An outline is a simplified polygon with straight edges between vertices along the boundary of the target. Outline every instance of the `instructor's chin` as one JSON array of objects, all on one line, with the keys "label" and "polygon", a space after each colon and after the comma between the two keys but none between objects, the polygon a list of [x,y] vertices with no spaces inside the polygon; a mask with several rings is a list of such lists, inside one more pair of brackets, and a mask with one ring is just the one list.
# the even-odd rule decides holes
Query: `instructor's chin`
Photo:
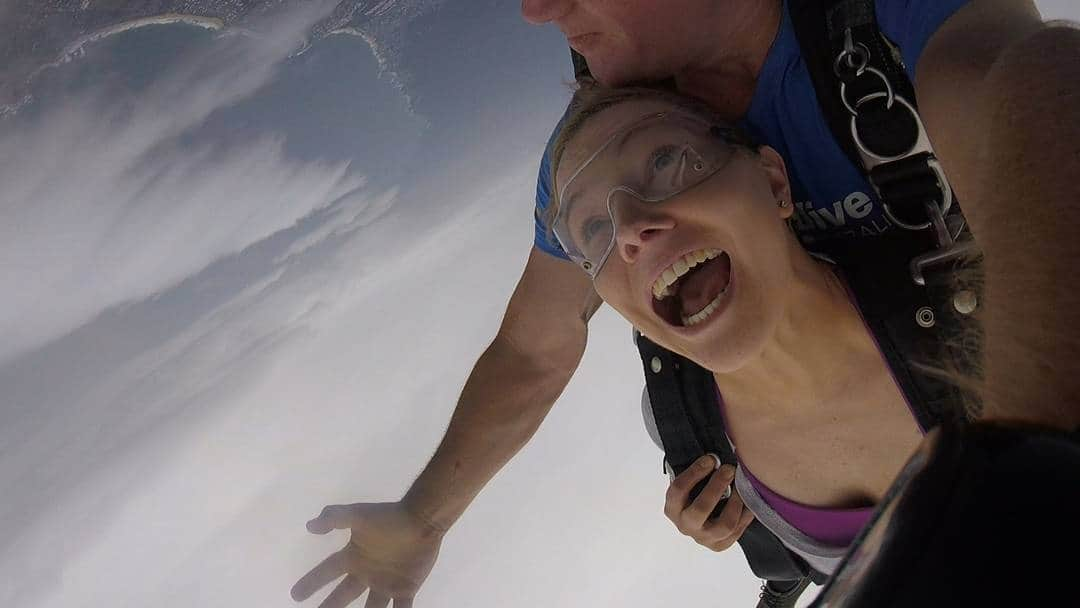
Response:
[{"label": "instructor's chin", "polygon": [[621,70],[602,59],[591,59],[586,55],[586,60],[589,66],[589,70],[592,77],[601,84],[608,87],[617,87],[627,85],[635,81],[632,74],[626,73],[626,70]]}]

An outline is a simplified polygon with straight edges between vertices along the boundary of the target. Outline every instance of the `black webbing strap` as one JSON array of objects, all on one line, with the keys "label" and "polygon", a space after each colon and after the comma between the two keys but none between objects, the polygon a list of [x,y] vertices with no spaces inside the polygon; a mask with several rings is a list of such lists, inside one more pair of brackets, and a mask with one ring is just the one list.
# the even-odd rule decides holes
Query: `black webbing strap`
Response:
[{"label": "black webbing strap", "polygon": [[[892,44],[882,34],[878,25],[873,0],[789,0],[791,14],[796,35],[822,110],[835,139],[855,165],[861,168],[863,164],[851,134],[850,116],[839,88],[839,77],[835,70],[835,59],[844,50],[847,30],[852,30],[852,44],[862,44],[869,52],[869,65],[885,74],[895,92],[915,104],[914,90],[899,55]],[[901,143],[883,143],[888,148],[898,147],[910,138],[910,132],[899,113],[895,116],[867,111],[867,118],[890,130],[882,136],[882,140],[896,139]],[[881,85],[871,76],[858,78],[849,84],[849,99],[859,99]],[[868,132],[880,132],[871,127]]]},{"label": "black webbing strap", "polygon": [[[969,260],[950,261],[948,271],[936,273],[922,286],[914,284],[907,273],[907,261],[924,247],[927,234],[895,230],[876,237],[832,244],[830,252],[855,299],[860,312],[920,426],[927,431],[946,420],[962,420],[975,414],[965,409],[979,407],[973,395],[963,393],[956,383],[941,374],[944,365],[954,366],[948,373],[972,374],[975,368],[973,357],[979,351],[977,326],[969,316],[957,308],[957,295],[967,293],[977,301],[975,287],[959,284],[957,274],[970,272],[965,267]],[[976,283],[978,278],[971,269],[971,280]]]},{"label": "black webbing strap", "polygon": [[[915,92],[899,50],[879,29],[873,0],[790,0],[794,29],[823,114],[835,139],[848,157],[864,174],[874,187],[894,223],[912,230],[928,229],[934,213],[926,205],[931,203],[946,211],[952,209],[952,193],[921,124]],[[938,247],[951,251],[952,240],[938,238]]]},{"label": "black webbing strap", "polygon": [[706,388],[712,381],[711,374],[696,364],[656,344],[637,332],[635,338],[643,362],[650,402],[665,453],[665,460],[677,475],[706,453],[711,452],[719,456],[722,463],[734,465],[737,461],[727,438],[715,393],[715,384],[710,392]]},{"label": "black webbing strap", "polygon": [[[712,374],[695,363],[657,345],[638,333],[634,335],[644,366],[648,392],[656,427],[665,451],[665,462],[677,476],[705,453],[715,453],[724,464],[736,464],[735,454],[726,434]],[[810,575],[815,582],[822,583],[825,577],[811,569],[802,559],[788,550],[772,532],[755,519],[738,541],[755,576],[773,581],[794,581]],[[707,479],[693,489],[691,497],[701,491]],[[717,515],[727,501],[722,501],[713,515]]]},{"label": "black webbing strap", "polygon": [[591,77],[591,73],[584,57],[576,51],[571,48],[570,50],[572,63],[574,71],[575,80],[585,77]]}]

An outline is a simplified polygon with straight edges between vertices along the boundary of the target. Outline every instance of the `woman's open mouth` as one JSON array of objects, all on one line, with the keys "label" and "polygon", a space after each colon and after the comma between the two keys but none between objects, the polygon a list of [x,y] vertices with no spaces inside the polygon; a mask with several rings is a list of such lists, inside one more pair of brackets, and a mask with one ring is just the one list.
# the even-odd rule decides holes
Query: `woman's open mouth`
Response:
[{"label": "woman's open mouth", "polygon": [[726,253],[718,249],[701,249],[685,255],[663,272],[653,285],[653,309],[660,317],[675,327],[692,327],[707,321],[719,310],[731,281],[731,261]]}]

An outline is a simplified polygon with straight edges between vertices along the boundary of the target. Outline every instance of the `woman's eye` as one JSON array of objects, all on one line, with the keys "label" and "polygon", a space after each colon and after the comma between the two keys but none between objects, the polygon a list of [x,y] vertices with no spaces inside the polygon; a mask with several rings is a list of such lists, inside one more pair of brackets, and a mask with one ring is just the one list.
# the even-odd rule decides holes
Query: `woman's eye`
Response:
[{"label": "woman's eye", "polygon": [[584,220],[578,221],[575,231],[575,239],[578,243],[578,246],[585,250],[590,240],[595,233],[595,226],[596,222],[594,218],[585,218]]},{"label": "woman's eye", "polygon": [[678,181],[685,159],[685,154],[678,146],[668,145],[655,150],[650,154],[646,163],[646,172],[645,183],[653,183],[659,180],[665,183]]},{"label": "woman's eye", "polygon": [[673,146],[666,146],[653,152],[650,158],[649,167],[652,174],[658,174],[663,172],[673,166],[677,162],[676,151]]},{"label": "woman's eye", "polygon": [[587,244],[591,242],[595,238],[597,234],[603,230],[603,222],[598,218],[591,218],[584,223],[579,231],[581,236],[582,243]]}]

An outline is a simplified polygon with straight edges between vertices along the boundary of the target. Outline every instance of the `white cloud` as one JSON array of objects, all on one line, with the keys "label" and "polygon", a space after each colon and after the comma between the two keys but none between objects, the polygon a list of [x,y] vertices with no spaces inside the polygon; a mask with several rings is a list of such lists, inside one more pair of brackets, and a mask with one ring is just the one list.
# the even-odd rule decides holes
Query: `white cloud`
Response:
[{"label": "white cloud", "polygon": [[[265,252],[247,251],[239,257],[288,259],[219,304],[188,311],[189,319],[130,358],[106,348],[96,355],[105,374],[87,379],[68,401],[31,403],[50,410],[43,420],[21,416],[0,438],[7,448],[0,475],[4,487],[18,488],[20,501],[0,509],[0,533],[10,540],[0,551],[0,569],[20,586],[0,590],[1,603],[46,608],[86,605],[178,607],[229,605],[293,606],[287,590],[299,575],[343,542],[342,534],[313,538],[302,526],[324,503],[395,499],[433,450],[448,419],[465,373],[490,338],[524,259],[532,230],[530,214],[508,202],[533,185],[535,157],[523,150],[497,181],[485,180],[483,163],[446,187],[456,194],[440,202],[458,210],[450,220],[428,227],[403,214],[384,215],[364,229],[365,214],[339,232],[344,241],[322,256],[301,238]],[[725,597],[750,602],[756,587],[737,551],[716,559],[672,532],[657,510],[665,479],[657,467],[658,453],[645,436],[636,411],[641,379],[625,323],[609,312],[599,315],[580,375],[532,444],[485,492],[447,540],[439,564],[421,595],[421,606],[653,605],[661,598],[677,603],[725,588]],[[121,313],[111,327],[135,337],[153,331],[154,315],[140,314],[138,308],[166,308],[183,296],[176,289]],[[71,370],[47,358],[40,373],[62,383]],[[221,278],[212,273],[196,276],[189,290],[208,289]]]},{"label": "white cloud", "polygon": [[178,138],[203,123],[210,114],[252,95],[274,77],[277,65],[301,44],[309,28],[327,9],[326,3],[315,3],[304,10],[265,22],[257,35],[229,35],[199,49],[139,94],[91,93],[46,108],[32,124],[10,121],[0,133],[0,293],[6,294],[0,306],[0,362],[63,335],[116,304],[145,297],[169,287],[224,256],[237,252],[331,204],[356,204],[362,180],[344,163],[298,163],[285,157],[282,139],[269,136],[253,141],[193,149]]},{"label": "white cloud", "polygon": [[[496,164],[472,150],[427,175],[429,197],[404,210],[399,191],[370,194],[345,164],[292,163],[274,138],[223,148],[182,149],[172,139],[273,77],[273,62],[238,51],[229,61],[248,61],[252,72],[203,63],[136,100],[148,109],[128,112],[100,104],[66,107],[33,128],[7,133],[0,145],[0,292],[0,335],[20,337],[23,350],[79,327],[35,358],[3,344],[12,363],[0,366],[0,496],[0,605],[66,608],[73,606],[295,606],[287,592],[297,577],[344,542],[344,534],[313,538],[302,526],[324,503],[395,499],[435,448],[469,368],[494,331],[531,241],[530,201],[537,153],[551,124],[521,123],[537,145],[500,149]],[[660,513],[664,484],[659,453],[646,437],[637,410],[642,377],[625,321],[603,309],[590,326],[590,346],[580,370],[535,439],[489,486],[450,534],[418,607],[754,605],[757,586],[738,549],[714,556],[678,535]],[[470,132],[481,150],[506,133]],[[566,91],[552,84],[553,112]]]},{"label": "white cloud", "polygon": [[1045,19],[1061,19],[1080,20],[1080,6],[1076,5],[1075,0],[1036,0],[1036,4]]},{"label": "white cloud", "polygon": [[[535,186],[536,159],[566,90],[552,86],[552,115],[521,127],[531,145],[495,146],[506,133],[473,132],[476,149],[459,147],[446,167],[429,168],[415,205],[390,207],[403,196],[396,191],[369,194],[346,165],[290,162],[276,138],[218,148],[184,148],[174,139],[273,78],[273,60],[291,51],[284,33],[278,49],[243,50],[270,40],[228,38],[213,48],[120,109],[97,98],[55,109],[34,126],[5,132],[0,145],[3,226],[0,230],[0,291],[15,294],[0,305],[0,333],[18,340],[0,346],[0,451],[0,538],[0,605],[66,608],[73,606],[295,606],[287,592],[298,576],[341,544],[342,534],[313,538],[302,526],[326,502],[395,499],[435,448],[467,372],[493,333],[531,242],[530,194]],[[655,605],[662,598],[677,604],[720,589],[735,602],[752,600],[756,586],[736,552],[717,560],[673,533],[656,509],[665,480],[636,414],[640,378],[624,322],[608,313],[593,323],[592,346],[579,377],[529,449],[512,463],[455,529],[423,594],[421,606]],[[499,176],[491,176],[491,150],[498,150]]]}]

